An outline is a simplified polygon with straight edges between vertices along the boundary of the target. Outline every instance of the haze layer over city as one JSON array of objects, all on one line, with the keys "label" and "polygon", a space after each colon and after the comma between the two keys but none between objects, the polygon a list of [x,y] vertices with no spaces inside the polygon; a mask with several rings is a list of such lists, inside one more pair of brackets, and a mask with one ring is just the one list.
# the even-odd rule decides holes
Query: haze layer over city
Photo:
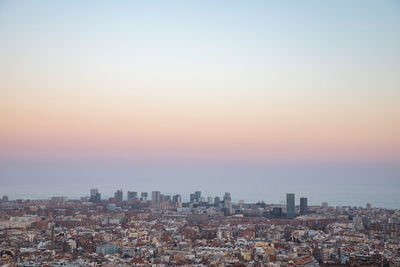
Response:
[{"label": "haze layer over city", "polygon": [[326,202],[333,206],[364,206],[369,203],[376,207],[399,209],[400,202],[400,1],[250,1],[84,1],[0,1],[0,195],[7,195],[11,199],[46,199],[56,196],[66,196],[74,200],[86,196],[89,188],[98,188],[105,197],[112,197],[117,189],[149,192],[157,190],[173,195],[180,194],[188,201],[190,192],[198,190],[210,196],[231,192],[233,201],[280,203],[288,192],[307,197],[309,204],[316,205]]}]

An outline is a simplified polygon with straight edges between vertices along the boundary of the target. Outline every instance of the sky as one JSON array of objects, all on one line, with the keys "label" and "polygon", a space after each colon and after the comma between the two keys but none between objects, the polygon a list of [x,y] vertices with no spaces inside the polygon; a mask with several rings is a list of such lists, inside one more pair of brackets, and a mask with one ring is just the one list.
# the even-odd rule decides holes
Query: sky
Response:
[{"label": "sky", "polygon": [[[345,177],[349,166],[363,174],[371,166],[388,166],[387,176],[392,180],[400,178],[400,7],[400,1],[95,1],[8,1],[0,0],[0,182],[9,185],[4,190],[23,192],[14,179],[33,184],[33,180],[60,182],[51,176],[54,170],[62,171],[66,165],[82,179],[92,179],[96,171],[83,175],[82,168],[89,168],[95,162],[115,167],[120,163],[148,166],[217,164],[271,166],[308,166],[309,172],[321,165],[340,170]],[[147,175],[161,185],[165,179],[160,173],[157,177]],[[365,180],[386,179],[377,174]],[[229,177],[232,167],[225,172],[218,177]],[[131,170],[120,177],[132,177]],[[36,162],[35,172],[29,168]]]}]

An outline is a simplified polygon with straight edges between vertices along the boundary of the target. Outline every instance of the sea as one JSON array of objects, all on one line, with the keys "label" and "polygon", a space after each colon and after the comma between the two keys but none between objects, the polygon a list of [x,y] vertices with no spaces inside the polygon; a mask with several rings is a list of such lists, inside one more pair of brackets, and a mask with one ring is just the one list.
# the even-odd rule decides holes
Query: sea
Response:
[{"label": "sea", "polygon": [[365,207],[366,203],[370,203],[374,207],[393,209],[400,209],[400,165],[391,163],[364,163],[272,162],[191,162],[187,161],[177,162],[140,162],[118,161],[55,161],[26,161],[0,162],[0,195],[6,195],[11,199],[47,199],[54,196],[66,196],[72,199],[88,196],[91,188],[97,188],[104,198],[112,197],[116,190],[122,189],[125,195],[127,191],[147,192],[151,199],[151,191],[158,191],[169,195],[180,194],[184,201],[188,200],[191,192],[200,191],[205,198],[218,196],[222,198],[225,192],[229,192],[234,202],[244,200],[247,204],[262,201],[268,204],[279,204],[286,200],[286,193],[294,193],[297,205],[300,197],[308,197],[308,205],[319,205],[323,202],[327,202],[331,206],[348,206]]}]

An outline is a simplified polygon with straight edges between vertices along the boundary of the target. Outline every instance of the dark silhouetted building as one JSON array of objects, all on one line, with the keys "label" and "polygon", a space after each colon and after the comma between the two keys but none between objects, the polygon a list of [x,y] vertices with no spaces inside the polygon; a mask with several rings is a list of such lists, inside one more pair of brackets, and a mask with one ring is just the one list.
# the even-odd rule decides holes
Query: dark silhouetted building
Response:
[{"label": "dark silhouetted building", "polygon": [[286,196],[286,209],[287,217],[290,218],[294,218],[295,214],[295,194],[293,193],[287,193]]},{"label": "dark silhouetted building", "polygon": [[194,203],[195,202],[200,202],[201,198],[201,191],[197,191],[194,193],[190,194],[190,202]]},{"label": "dark silhouetted building", "polygon": [[132,202],[133,200],[138,198],[138,193],[136,192],[128,191],[127,194],[127,200],[128,202]]},{"label": "dark silhouetted building", "polygon": [[220,197],[216,196],[214,199],[214,204],[218,206],[220,203],[221,202]]},{"label": "dark silhouetted building", "polygon": [[175,195],[174,195],[172,199],[172,203],[174,204],[182,202],[181,197],[181,195],[179,194]]},{"label": "dark silhouetted building", "polygon": [[303,215],[307,214],[308,209],[307,198],[305,197],[301,197],[300,200],[300,214]]},{"label": "dark silhouetted building", "polygon": [[101,200],[101,195],[98,191],[98,189],[90,189],[90,197],[89,201],[92,202],[100,202]]},{"label": "dark silhouetted building", "polygon": [[117,192],[115,192],[114,197],[116,202],[118,203],[123,202],[123,193],[122,188],[121,190],[117,190]]}]

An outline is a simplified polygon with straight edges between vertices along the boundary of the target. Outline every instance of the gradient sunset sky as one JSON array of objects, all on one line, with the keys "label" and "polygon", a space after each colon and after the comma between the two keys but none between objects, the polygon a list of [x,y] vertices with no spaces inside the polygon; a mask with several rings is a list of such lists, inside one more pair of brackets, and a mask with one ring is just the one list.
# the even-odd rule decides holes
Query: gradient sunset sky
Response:
[{"label": "gradient sunset sky", "polygon": [[140,159],[271,160],[400,161],[400,1],[390,1],[233,1],[0,1],[0,142],[2,159],[107,158]]},{"label": "gradient sunset sky", "polygon": [[25,162],[105,161],[180,162],[251,162],[280,163],[328,162],[348,164],[400,164],[400,1],[94,1],[4,1],[0,3],[0,162],[20,163],[23,169]]}]

